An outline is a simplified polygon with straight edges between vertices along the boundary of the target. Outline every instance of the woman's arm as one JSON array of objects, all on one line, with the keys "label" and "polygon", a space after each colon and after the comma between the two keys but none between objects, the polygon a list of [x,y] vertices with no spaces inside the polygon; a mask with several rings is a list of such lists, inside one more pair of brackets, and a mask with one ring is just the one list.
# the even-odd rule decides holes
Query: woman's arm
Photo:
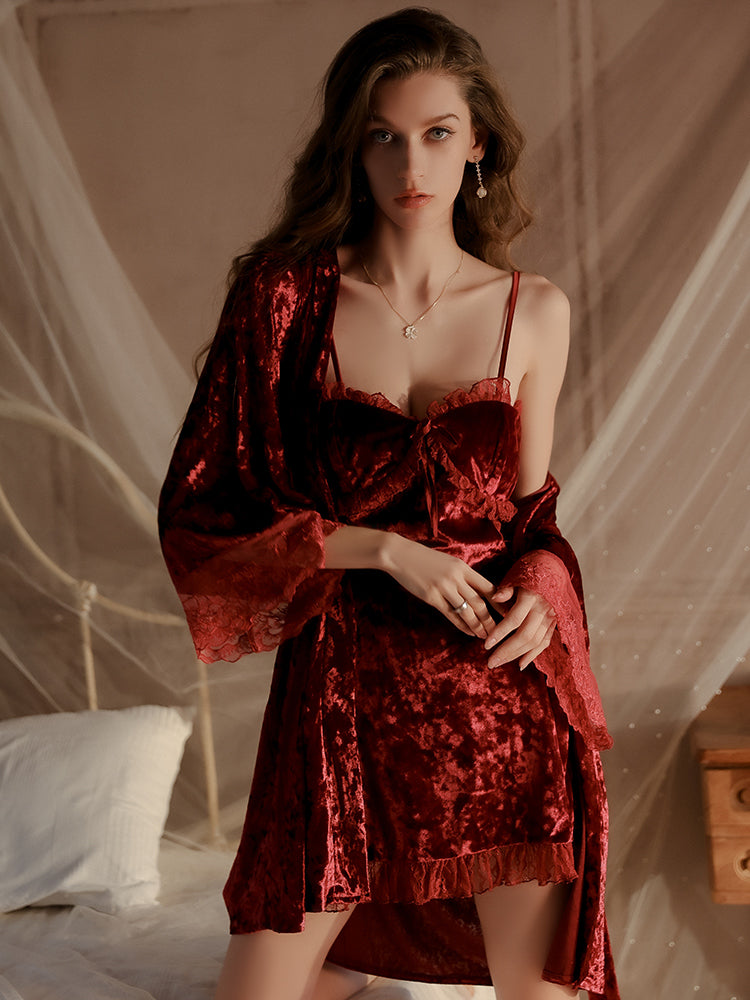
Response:
[{"label": "woman's arm", "polygon": [[[404,537],[394,532],[354,526],[343,526],[325,538],[325,566],[329,569],[378,569],[388,573],[407,590],[439,611],[463,633],[485,639],[494,624],[485,602],[495,593],[496,587],[462,560]],[[459,613],[455,610],[464,602],[468,605]]]},{"label": "woman's arm", "polygon": [[343,525],[324,540],[325,569],[385,569],[384,549],[390,533],[386,531],[364,527]]},{"label": "woman's arm", "polygon": [[570,305],[565,293],[545,279],[538,276],[529,276],[528,282],[522,282],[523,298],[519,297],[517,317],[523,322],[526,370],[520,382],[517,400],[520,404],[521,422],[521,435],[519,461],[519,476],[515,492],[516,497],[524,497],[541,489],[546,480],[553,443],[555,410],[566,368],[570,334]]},{"label": "woman's arm", "polygon": [[[542,277],[530,276],[522,286],[525,294],[519,301],[518,317],[523,323],[527,369],[520,383],[518,395],[521,417],[521,435],[519,455],[519,474],[515,496],[521,498],[540,490],[546,482],[553,440],[555,409],[566,369],[570,332],[570,307],[566,294]],[[492,650],[488,666],[495,667],[518,658],[522,670],[550,644],[555,626],[555,615],[551,606],[542,596],[521,587],[503,586],[496,592],[493,602],[504,615],[502,622],[494,627],[484,644]]]}]

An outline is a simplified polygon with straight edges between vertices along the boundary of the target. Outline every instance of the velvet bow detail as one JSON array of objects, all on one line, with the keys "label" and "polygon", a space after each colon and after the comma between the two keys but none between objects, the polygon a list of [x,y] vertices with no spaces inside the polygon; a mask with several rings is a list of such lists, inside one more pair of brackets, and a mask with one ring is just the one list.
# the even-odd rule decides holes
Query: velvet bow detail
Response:
[{"label": "velvet bow detail", "polygon": [[502,524],[509,522],[516,514],[516,506],[505,497],[498,497],[490,492],[490,484],[478,481],[456,465],[451,455],[457,451],[461,443],[460,438],[443,420],[428,418],[419,429],[416,439],[417,456],[423,473],[426,505],[430,522],[432,537],[436,538],[440,535],[439,470],[443,471],[451,485],[456,488],[466,510],[477,516],[487,517],[500,531]]}]

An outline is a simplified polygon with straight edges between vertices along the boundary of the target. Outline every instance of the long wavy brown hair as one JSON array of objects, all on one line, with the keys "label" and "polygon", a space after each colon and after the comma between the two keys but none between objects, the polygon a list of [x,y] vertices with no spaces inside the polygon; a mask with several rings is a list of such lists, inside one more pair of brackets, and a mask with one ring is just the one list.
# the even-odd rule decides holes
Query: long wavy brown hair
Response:
[{"label": "long wavy brown hair", "polygon": [[475,38],[438,12],[424,8],[407,8],[368,23],[349,39],[335,57],[323,80],[323,110],[321,120],[295,164],[287,184],[279,217],[269,232],[234,260],[229,280],[235,279],[249,261],[260,255],[286,263],[298,260],[312,252],[360,242],[371,230],[374,205],[360,157],[360,146],[370,110],[373,88],[381,79],[403,79],[421,72],[442,72],[455,78],[470,109],[473,126],[489,137],[481,166],[487,197],[476,198],[477,181],[475,168],[467,162],[462,185],[454,205],[454,229],[456,240],[465,251],[495,266],[509,267],[509,244],[532,220],[518,192],[514,174],[524,141],[520,128],[508,108],[494,74]]}]

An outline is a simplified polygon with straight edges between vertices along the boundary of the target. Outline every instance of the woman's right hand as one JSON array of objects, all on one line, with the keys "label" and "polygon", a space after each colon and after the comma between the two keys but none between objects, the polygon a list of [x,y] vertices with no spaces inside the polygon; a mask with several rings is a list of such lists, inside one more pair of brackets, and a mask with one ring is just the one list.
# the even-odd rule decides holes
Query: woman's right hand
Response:
[{"label": "woman's right hand", "polygon": [[460,631],[483,639],[487,637],[495,624],[485,601],[493,595],[497,588],[488,580],[460,559],[395,533],[387,532],[381,548],[382,568],[409,592],[438,610]]}]

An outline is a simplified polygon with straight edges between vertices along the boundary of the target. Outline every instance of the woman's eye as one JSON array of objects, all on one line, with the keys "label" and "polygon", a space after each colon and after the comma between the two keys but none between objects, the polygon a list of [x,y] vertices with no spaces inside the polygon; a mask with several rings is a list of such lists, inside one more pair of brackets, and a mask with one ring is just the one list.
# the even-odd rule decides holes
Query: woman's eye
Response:
[{"label": "woman's eye", "polygon": [[385,130],[375,130],[370,133],[371,140],[377,144],[385,144],[390,140],[391,134]]},{"label": "woman's eye", "polygon": [[431,133],[433,137],[440,141],[444,140],[454,133],[451,130],[445,127],[438,126],[432,129]]}]

